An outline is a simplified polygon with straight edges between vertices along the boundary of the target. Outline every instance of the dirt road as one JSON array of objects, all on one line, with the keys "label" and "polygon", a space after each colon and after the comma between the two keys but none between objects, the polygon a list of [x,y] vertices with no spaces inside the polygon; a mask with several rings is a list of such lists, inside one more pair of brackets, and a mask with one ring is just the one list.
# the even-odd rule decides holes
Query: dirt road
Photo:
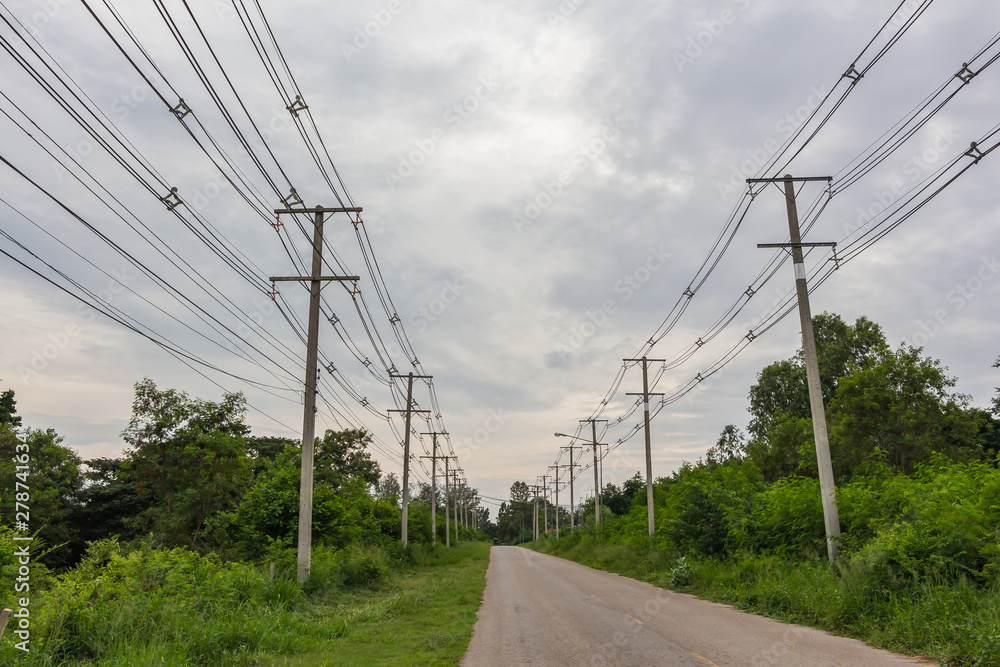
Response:
[{"label": "dirt road", "polygon": [[860,642],[756,616],[564,560],[517,547],[493,547],[487,577],[487,587],[463,667],[487,667],[535,665],[665,665],[682,667],[847,666],[884,667],[925,664],[871,648]]}]

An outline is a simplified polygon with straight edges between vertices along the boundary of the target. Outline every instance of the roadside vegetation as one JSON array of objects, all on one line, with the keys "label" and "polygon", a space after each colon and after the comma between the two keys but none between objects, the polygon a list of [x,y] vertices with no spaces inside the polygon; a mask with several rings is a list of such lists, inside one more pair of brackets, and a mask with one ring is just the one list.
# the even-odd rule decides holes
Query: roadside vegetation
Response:
[{"label": "roadside vegetation", "polygon": [[[370,435],[364,431],[327,431],[316,443],[311,577],[301,585],[295,577],[300,456],[298,443],[287,439],[252,436],[244,421],[245,404],[240,394],[228,394],[218,403],[192,398],[180,391],[159,388],[149,379],[137,384],[131,421],[122,436],[128,449],[122,459],[81,460],[54,431],[22,428],[11,390],[0,395],[0,577],[0,607],[21,608],[21,597],[29,598],[30,651],[20,650],[14,622],[0,641],[0,664],[69,666],[200,665],[207,666],[381,664],[456,664],[466,650],[484,586],[489,549],[484,534],[451,526],[451,548],[445,548],[444,521],[438,520],[437,546],[430,545],[430,489],[424,484],[412,490],[408,548],[400,546],[400,486],[394,474],[384,475],[369,454]],[[13,531],[16,506],[10,490],[18,480],[30,487],[30,530]],[[30,544],[30,590],[18,593],[15,587],[23,544]],[[28,452],[29,470],[16,468],[15,454]]]},{"label": "roadside vegetation", "polygon": [[[603,491],[603,530],[595,530],[593,500],[577,514],[584,528],[567,535],[568,515],[561,514],[562,540],[550,533],[529,546],[538,550],[766,615],[851,636],[889,650],[928,657],[945,665],[1000,666],[1000,439],[1000,395],[988,409],[972,408],[970,398],[953,392],[954,383],[940,363],[907,346],[890,350],[879,327],[863,317],[850,326],[836,316],[824,314],[815,318],[842,532],[840,557],[832,567],[828,561],[804,371],[800,356],[767,366],[749,392],[749,434],[729,425],[705,457],[655,481],[656,534],[648,536],[645,482],[639,473],[619,487],[609,483]],[[509,517],[508,534],[515,535],[517,501],[513,499],[500,515]]]}]

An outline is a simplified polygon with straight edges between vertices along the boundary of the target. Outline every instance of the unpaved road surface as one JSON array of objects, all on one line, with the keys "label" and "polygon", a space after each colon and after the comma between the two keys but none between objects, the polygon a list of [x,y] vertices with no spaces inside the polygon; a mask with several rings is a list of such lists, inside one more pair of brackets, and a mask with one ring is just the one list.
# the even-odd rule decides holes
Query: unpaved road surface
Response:
[{"label": "unpaved road surface", "polygon": [[822,667],[844,666],[885,667],[928,664],[874,649],[860,642],[750,614],[564,560],[517,547],[493,547],[484,597],[467,655],[461,664],[466,667],[501,667],[527,665],[661,665],[685,667],[760,667],[769,666]]}]

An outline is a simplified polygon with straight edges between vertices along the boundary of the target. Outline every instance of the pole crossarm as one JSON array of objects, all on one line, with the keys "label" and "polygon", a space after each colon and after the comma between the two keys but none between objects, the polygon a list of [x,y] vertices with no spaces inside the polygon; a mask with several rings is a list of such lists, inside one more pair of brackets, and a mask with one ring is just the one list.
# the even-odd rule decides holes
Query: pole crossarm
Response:
[{"label": "pole crossarm", "polygon": [[281,282],[285,281],[294,282],[319,281],[352,281],[356,282],[360,280],[360,276],[320,276],[316,277],[306,276],[291,276],[287,277],[277,276],[268,277],[269,282]]},{"label": "pole crossarm", "polygon": [[782,177],[768,178],[748,178],[746,182],[749,184],[766,183],[802,182],[813,182],[822,181],[831,182],[834,178],[831,176],[811,177],[792,177],[787,175]]},{"label": "pole crossarm", "polygon": [[311,208],[292,208],[274,209],[274,213],[278,215],[285,214],[292,214],[307,213],[312,214],[335,213],[362,213],[363,207],[328,207],[318,206]]},{"label": "pole crossarm", "polygon": [[801,242],[797,243],[761,243],[757,244],[757,248],[800,248],[823,247],[836,247],[837,242],[820,242],[804,243]]}]

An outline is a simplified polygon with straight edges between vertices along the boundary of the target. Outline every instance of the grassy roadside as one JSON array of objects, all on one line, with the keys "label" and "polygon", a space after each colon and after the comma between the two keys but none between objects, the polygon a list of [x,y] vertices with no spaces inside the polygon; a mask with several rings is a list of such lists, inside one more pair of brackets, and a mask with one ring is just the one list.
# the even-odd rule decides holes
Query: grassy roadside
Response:
[{"label": "grassy roadside", "polygon": [[271,578],[264,564],[229,562],[183,550],[140,549],[127,552],[111,541],[95,545],[78,568],[58,577],[32,578],[30,653],[15,649],[16,638],[9,630],[0,642],[0,665],[80,667],[141,667],[145,665],[235,667],[278,665],[398,665],[457,664],[466,651],[485,585],[490,545],[482,542],[463,542],[451,549],[415,545],[409,550],[356,546],[343,550],[315,549],[311,579],[303,586],[294,581],[294,561],[277,563],[278,576]]},{"label": "grassy roadside", "polygon": [[562,544],[550,539],[525,545],[533,549],[716,602],[726,603],[740,609],[858,639],[885,650],[933,659],[943,666],[991,667],[1000,665],[1000,590],[979,588],[967,581],[903,583],[892,589],[875,585],[862,569],[848,566],[835,574],[822,560],[793,562],[771,557],[724,561],[689,559],[679,561],[657,551],[620,545],[562,540]]},{"label": "grassy roadside", "polygon": [[279,667],[301,667],[349,665],[457,665],[466,653],[485,585],[485,572],[488,565],[490,544],[477,542],[463,544],[449,552],[440,552],[434,564],[398,574],[377,590],[359,591],[318,604],[312,610],[318,636],[311,649],[300,650],[293,656],[262,656],[256,664]]}]

